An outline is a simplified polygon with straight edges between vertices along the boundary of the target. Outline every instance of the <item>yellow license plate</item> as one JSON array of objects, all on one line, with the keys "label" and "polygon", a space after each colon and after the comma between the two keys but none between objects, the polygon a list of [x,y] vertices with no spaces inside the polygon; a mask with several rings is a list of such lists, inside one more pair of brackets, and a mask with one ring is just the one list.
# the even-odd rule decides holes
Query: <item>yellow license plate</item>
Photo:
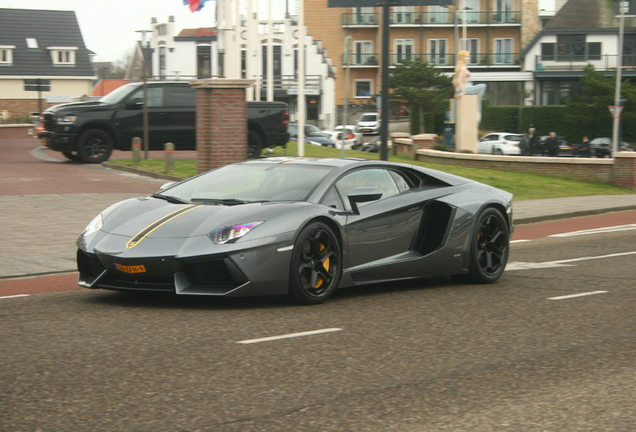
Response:
[{"label": "yellow license plate", "polygon": [[145,266],[143,265],[130,266],[126,266],[119,264],[115,263],[115,266],[119,271],[127,273],[141,273],[146,272]]},{"label": "yellow license plate", "polygon": [[42,139],[41,141],[41,145],[44,146],[48,146],[48,141],[46,139]]}]

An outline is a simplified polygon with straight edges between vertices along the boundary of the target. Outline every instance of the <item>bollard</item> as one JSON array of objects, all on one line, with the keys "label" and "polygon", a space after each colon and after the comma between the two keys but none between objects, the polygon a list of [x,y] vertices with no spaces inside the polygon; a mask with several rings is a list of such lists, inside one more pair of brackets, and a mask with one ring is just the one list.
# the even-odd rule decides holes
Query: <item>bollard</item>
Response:
[{"label": "bollard", "polygon": [[167,143],[166,143],[164,147],[165,153],[165,166],[166,172],[170,172],[174,170],[174,144],[169,142]]},{"label": "bollard", "polygon": [[137,137],[136,137],[132,139],[132,149],[133,153],[132,156],[132,160],[133,164],[139,164],[141,159],[140,154],[142,144],[141,142],[141,138]]}]

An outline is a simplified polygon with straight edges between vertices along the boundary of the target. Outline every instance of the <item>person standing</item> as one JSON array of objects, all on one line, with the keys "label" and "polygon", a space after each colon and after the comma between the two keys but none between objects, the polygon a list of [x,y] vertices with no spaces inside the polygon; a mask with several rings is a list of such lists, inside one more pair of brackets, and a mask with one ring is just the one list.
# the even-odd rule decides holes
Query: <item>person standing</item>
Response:
[{"label": "person standing", "polygon": [[537,146],[538,140],[538,138],[535,131],[535,128],[531,127],[528,131],[529,146],[528,150],[528,154],[530,155],[537,154],[538,152]]},{"label": "person standing", "polygon": [[556,157],[558,154],[559,146],[559,142],[557,138],[556,132],[550,132],[549,136],[544,142],[544,149],[548,156],[552,157]]},{"label": "person standing", "polygon": [[520,156],[526,156],[530,155],[530,145],[529,134],[525,133],[527,134],[524,134],[519,143],[520,152]]},{"label": "person standing", "polygon": [[587,157],[587,158],[591,157],[590,141],[588,137],[584,136],[581,143],[578,147],[578,156],[581,157]]}]

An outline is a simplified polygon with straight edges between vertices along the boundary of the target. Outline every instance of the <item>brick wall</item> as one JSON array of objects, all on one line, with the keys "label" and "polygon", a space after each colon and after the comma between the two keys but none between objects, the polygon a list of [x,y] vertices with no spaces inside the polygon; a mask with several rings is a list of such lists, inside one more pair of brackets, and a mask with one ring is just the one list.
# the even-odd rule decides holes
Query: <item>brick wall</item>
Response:
[{"label": "brick wall", "polygon": [[[39,103],[37,99],[2,99],[0,102],[0,110],[8,110],[12,118],[27,117],[33,112],[40,112]],[[42,99],[42,111],[51,106],[57,105],[53,103],[48,103]]]},{"label": "brick wall", "polygon": [[439,164],[461,166],[475,168],[528,173],[567,179],[614,185],[636,190],[636,153],[617,153],[613,159],[567,158],[502,156],[475,154],[454,153],[431,150],[421,150],[417,152],[416,159],[420,161]]}]

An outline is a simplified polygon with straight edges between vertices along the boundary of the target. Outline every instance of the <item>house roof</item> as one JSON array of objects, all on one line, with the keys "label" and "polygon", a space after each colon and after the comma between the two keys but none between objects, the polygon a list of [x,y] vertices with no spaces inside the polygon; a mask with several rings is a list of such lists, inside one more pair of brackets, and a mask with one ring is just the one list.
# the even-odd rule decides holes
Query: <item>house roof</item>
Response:
[{"label": "house roof", "polygon": [[[26,9],[0,8],[0,45],[16,46],[13,50],[13,65],[1,65],[0,70],[0,76],[67,77],[94,77],[94,71],[89,56],[90,52],[85,46],[76,16],[74,11],[42,10]],[[51,58],[49,47],[75,47],[75,66],[61,65],[54,65]],[[37,48],[27,48],[27,37],[37,40]]]},{"label": "house roof", "polygon": [[188,29],[184,29],[175,37],[175,41],[217,41],[217,29],[213,27],[208,27],[206,28]]},{"label": "house roof", "polygon": [[[618,28],[619,24],[619,20],[616,16],[617,12],[615,0],[568,0],[554,17],[549,21],[544,30],[549,31],[555,29],[603,29]],[[625,26],[630,27],[636,24],[635,18],[625,18]]]}]

